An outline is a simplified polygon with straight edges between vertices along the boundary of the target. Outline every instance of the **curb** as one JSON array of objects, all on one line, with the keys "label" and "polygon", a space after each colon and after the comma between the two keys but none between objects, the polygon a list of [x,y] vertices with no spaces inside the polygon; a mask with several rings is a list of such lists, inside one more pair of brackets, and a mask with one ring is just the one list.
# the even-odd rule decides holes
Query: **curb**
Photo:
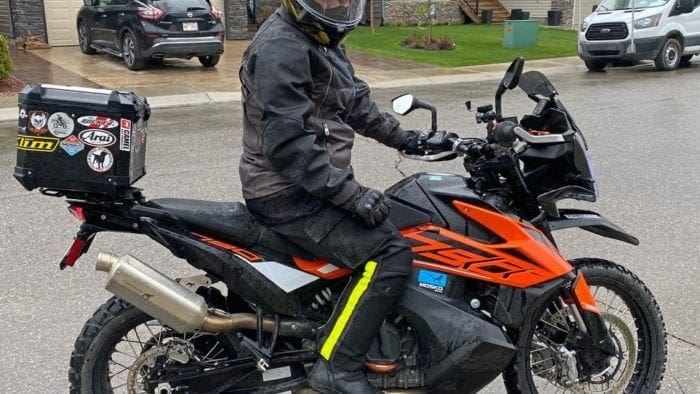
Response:
[{"label": "curb", "polygon": [[[147,97],[151,109],[163,109],[189,107],[209,104],[214,103],[241,102],[241,95],[239,92],[209,92],[205,93],[201,93],[161,96]],[[17,124],[18,118],[18,107],[12,107],[10,108],[0,108],[0,137],[8,137],[14,133],[14,128]]]}]

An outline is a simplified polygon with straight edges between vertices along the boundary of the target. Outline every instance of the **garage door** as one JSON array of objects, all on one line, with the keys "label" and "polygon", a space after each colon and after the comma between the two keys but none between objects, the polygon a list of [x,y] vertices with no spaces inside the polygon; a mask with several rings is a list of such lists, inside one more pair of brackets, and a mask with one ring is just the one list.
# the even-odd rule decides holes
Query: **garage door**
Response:
[{"label": "garage door", "polygon": [[44,1],[49,45],[52,46],[78,45],[78,41],[76,25],[76,16],[80,8],[83,4],[83,0],[53,0],[51,1]]}]

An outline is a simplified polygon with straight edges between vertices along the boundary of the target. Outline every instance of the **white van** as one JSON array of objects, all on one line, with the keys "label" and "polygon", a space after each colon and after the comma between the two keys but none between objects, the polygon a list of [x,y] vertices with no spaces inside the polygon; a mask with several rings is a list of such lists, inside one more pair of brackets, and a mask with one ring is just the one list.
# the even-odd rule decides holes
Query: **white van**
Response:
[{"label": "white van", "polygon": [[657,70],[674,70],[680,65],[687,65],[694,55],[700,54],[700,0],[604,0],[593,13],[587,16],[581,24],[578,36],[578,54],[584,61],[589,71],[602,72],[608,64],[619,65],[632,65],[641,60],[654,60]]}]

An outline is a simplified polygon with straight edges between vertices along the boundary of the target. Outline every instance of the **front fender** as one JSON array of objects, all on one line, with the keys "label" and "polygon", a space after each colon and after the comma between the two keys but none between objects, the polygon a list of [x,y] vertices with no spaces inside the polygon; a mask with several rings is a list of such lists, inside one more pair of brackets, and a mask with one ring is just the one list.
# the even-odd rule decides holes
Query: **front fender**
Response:
[{"label": "front fender", "polygon": [[604,237],[615,239],[635,245],[639,245],[639,240],[605,218],[598,214],[592,211],[573,209],[560,209],[560,218],[549,218],[549,226],[551,231],[565,229],[574,227],[578,227]]}]

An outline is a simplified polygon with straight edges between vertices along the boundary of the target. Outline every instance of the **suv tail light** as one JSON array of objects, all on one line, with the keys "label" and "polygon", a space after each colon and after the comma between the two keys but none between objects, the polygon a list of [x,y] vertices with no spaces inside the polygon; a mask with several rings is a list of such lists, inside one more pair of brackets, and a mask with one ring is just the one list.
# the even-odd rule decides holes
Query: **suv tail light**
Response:
[{"label": "suv tail light", "polygon": [[165,12],[159,8],[152,6],[146,7],[138,7],[138,14],[141,18],[149,20],[158,20],[164,16]]},{"label": "suv tail light", "polygon": [[212,5],[211,8],[211,14],[214,18],[219,19],[223,16],[223,15],[222,11],[221,11]]}]

